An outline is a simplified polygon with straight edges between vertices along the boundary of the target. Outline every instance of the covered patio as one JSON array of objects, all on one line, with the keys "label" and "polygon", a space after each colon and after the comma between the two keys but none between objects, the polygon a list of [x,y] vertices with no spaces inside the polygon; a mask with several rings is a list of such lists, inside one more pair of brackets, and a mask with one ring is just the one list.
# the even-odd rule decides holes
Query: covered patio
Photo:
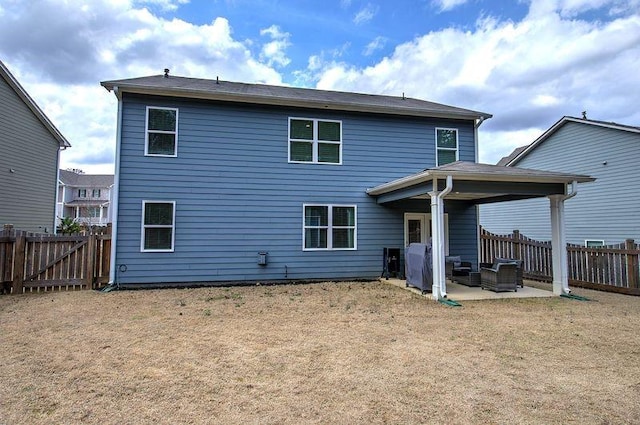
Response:
[{"label": "covered patio", "polygon": [[[447,282],[445,276],[445,202],[454,201],[461,201],[475,205],[541,197],[547,197],[550,201],[553,259],[553,295],[569,294],[566,251],[564,202],[578,194],[578,184],[595,181],[591,176],[482,164],[471,162],[458,161],[453,163],[429,169],[366,190],[368,194],[376,198],[376,202],[381,205],[409,199],[430,199],[432,251],[432,264],[433,276],[432,295],[435,300],[447,298]],[[476,253],[478,249],[478,240],[476,236]]]}]

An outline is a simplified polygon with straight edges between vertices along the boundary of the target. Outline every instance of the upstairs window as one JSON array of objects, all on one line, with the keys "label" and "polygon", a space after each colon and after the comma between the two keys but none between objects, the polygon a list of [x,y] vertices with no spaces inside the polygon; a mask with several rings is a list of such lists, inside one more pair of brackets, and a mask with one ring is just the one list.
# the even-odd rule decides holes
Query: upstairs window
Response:
[{"label": "upstairs window", "polygon": [[145,155],[154,156],[158,156],[173,157],[177,156],[177,135],[178,109],[174,108],[165,108],[147,107],[146,128],[146,134]]},{"label": "upstairs window", "polygon": [[458,159],[458,129],[436,128],[436,137],[437,157],[436,164],[439,166],[457,161]]},{"label": "upstairs window", "polygon": [[92,197],[97,198],[99,198],[101,195],[101,190],[99,189],[93,189],[92,192]]},{"label": "upstairs window", "polygon": [[326,205],[304,205],[304,211],[303,250],[352,250],[356,249],[356,206]]},{"label": "upstairs window", "polygon": [[175,218],[175,201],[143,201],[142,212],[142,232],[141,251],[146,252],[173,252],[174,248]]},{"label": "upstairs window", "polygon": [[334,164],[341,164],[342,132],[342,125],[341,121],[311,119],[299,118],[289,118],[289,162]]},{"label": "upstairs window", "polygon": [[78,198],[86,198],[87,196],[87,190],[85,189],[78,189]]}]

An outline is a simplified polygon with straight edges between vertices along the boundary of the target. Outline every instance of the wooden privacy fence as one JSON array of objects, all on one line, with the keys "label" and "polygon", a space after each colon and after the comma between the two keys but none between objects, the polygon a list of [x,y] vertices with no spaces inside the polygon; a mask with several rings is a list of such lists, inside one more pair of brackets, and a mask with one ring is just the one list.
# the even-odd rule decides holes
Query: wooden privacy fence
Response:
[{"label": "wooden privacy fence", "polygon": [[[574,286],[636,295],[640,295],[640,245],[631,240],[627,240],[620,244],[589,248],[567,243],[568,275],[569,284]],[[517,259],[523,261],[523,277],[528,279],[552,282],[552,250],[550,241],[537,241],[520,234],[517,230],[508,235],[493,234],[480,226],[480,262],[492,262],[496,257]]]},{"label": "wooden privacy fence", "polygon": [[16,294],[25,292],[55,290],[96,289],[102,287],[108,282],[111,242],[111,234],[101,234],[90,231],[80,235],[37,235],[5,227],[0,233],[0,276],[3,292]]}]

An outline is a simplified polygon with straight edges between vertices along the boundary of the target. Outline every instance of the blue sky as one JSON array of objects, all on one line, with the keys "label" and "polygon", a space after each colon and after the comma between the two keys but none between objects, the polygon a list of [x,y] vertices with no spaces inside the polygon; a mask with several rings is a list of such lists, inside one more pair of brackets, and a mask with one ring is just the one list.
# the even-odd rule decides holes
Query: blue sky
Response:
[{"label": "blue sky", "polygon": [[444,0],[330,0],[324,1],[208,0],[0,0],[0,58],[73,146],[62,154],[62,168],[80,168],[89,173],[113,173],[116,124],[116,100],[99,85],[99,81],[159,74],[168,67],[173,75],[329,89],[413,97],[491,113],[495,116],[479,127],[480,162],[494,163],[517,147],[531,142],[564,115],[579,116],[586,110],[589,118],[640,126],[637,98],[640,87],[640,0],[544,0],[524,1]]}]

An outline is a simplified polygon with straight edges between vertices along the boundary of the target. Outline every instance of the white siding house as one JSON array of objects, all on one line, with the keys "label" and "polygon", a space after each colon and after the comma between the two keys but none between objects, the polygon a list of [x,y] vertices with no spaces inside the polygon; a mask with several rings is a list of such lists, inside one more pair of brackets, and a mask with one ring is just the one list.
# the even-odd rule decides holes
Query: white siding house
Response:
[{"label": "white siding house", "polygon": [[114,175],[99,175],[85,174],[78,170],[59,170],[57,214],[58,220],[68,217],[75,219],[78,223],[96,226],[103,226],[112,222],[111,196],[114,179]]}]

